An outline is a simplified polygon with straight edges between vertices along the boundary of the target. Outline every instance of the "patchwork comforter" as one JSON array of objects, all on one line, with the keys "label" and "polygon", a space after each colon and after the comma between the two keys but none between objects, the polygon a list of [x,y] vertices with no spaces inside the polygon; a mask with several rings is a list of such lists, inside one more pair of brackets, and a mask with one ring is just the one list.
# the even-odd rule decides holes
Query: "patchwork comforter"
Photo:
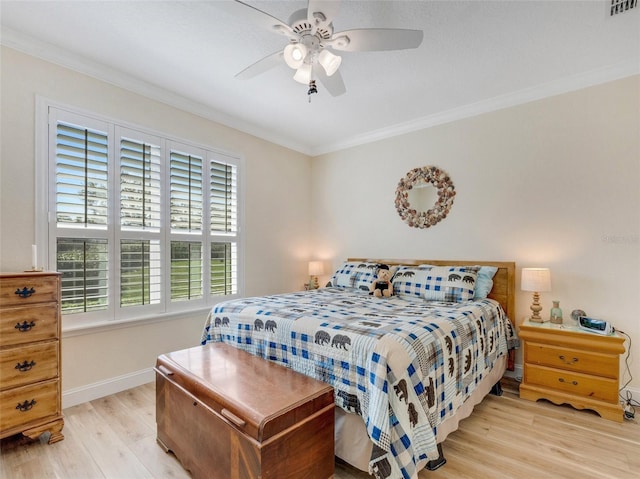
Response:
[{"label": "patchwork comforter", "polygon": [[362,291],[327,287],[319,290],[234,300],[217,304],[206,320],[201,343],[224,341],[261,357],[282,363],[299,372],[331,384],[334,388],[336,405],[362,417],[374,446],[369,469],[378,478],[415,478],[427,460],[438,458],[436,439],[438,425],[457,410],[493,366],[499,356],[504,355],[517,341],[514,330],[499,304],[491,299],[458,303],[441,303],[419,299],[375,298]]}]

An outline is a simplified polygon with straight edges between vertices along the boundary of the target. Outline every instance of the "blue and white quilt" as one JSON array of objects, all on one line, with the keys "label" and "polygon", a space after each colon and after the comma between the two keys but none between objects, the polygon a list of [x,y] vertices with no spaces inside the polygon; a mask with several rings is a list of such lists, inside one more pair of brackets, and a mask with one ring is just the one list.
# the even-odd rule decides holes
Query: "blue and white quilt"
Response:
[{"label": "blue and white quilt", "polygon": [[217,304],[206,320],[201,342],[225,342],[264,358],[282,363],[299,372],[330,384],[334,387],[336,404],[347,411],[359,414],[364,419],[368,433],[374,445],[369,471],[378,478],[417,478],[418,464],[438,457],[436,438],[438,425],[454,413],[491,369],[500,356],[508,354],[508,348],[517,341],[510,322],[497,302],[490,299],[457,303],[447,303],[395,297],[377,299],[362,290],[327,287],[319,290],[234,300]]}]

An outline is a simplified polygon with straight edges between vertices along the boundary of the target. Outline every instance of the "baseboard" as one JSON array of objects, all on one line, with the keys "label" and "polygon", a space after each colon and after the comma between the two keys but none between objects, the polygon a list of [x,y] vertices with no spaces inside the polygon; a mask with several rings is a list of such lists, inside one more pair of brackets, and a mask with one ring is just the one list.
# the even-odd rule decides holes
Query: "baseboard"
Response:
[{"label": "baseboard", "polygon": [[504,376],[511,378],[517,379],[519,382],[522,378],[523,374],[523,370],[522,365],[518,364],[515,364],[514,369],[514,371],[508,371],[510,370],[505,371]]},{"label": "baseboard", "polygon": [[154,381],[154,372],[153,368],[148,368],[143,370],[97,382],[84,386],[63,391],[62,396],[62,405],[63,409],[94,400]]},{"label": "baseboard", "polygon": [[[63,391],[62,400],[63,409],[94,400],[154,381],[155,377],[153,368],[148,368],[136,372],[83,386],[65,391]],[[513,371],[506,371],[504,375],[508,377],[516,379],[520,381],[522,377],[522,365],[516,364]],[[636,388],[626,388],[622,393],[624,398],[625,391],[629,391],[635,401],[640,401],[640,389]]]}]

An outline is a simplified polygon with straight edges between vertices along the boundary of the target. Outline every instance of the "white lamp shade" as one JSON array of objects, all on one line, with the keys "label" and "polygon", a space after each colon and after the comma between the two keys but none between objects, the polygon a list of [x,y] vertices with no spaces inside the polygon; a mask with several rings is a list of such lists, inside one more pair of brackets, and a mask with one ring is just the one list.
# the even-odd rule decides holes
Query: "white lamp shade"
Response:
[{"label": "white lamp shade", "polygon": [[302,66],[305,59],[307,55],[308,49],[304,44],[296,43],[289,43],[284,49],[283,54],[285,61],[289,67],[296,70]]},{"label": "white lamp shade", "polygon": [[303,63],[297,70],[294,76],[294,80],[300,83],[307,85],[311,81],[312,69],[311,65],[307,63]]},{"label": "white lamp shade", "polygon": [[548,268],[523,268],[521,278],[521,290],[525,291],[540,292],[546,292],[551,290],[550,271]]},{"label": "white lamp shade", "polygon": [[342,57],[336,55],[325,49],[319,55],[318,60],[326,72],[327,76],[332,76],[338,69],[342,61]]},{"label": "white lamp shade", "polygon": [[308,267],[309,275],[312,276],[318,276],[323,274],[324,273],[323,262],[321,261],[310,261]]}]

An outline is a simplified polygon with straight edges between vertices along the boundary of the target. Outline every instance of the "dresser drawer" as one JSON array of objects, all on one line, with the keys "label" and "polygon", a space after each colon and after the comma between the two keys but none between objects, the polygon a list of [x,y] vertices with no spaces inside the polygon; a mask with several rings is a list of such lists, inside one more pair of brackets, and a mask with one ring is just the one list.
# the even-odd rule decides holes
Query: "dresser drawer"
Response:
[{"label": "dresser drawer", "polygon": [[614,379],[618,377],[619,362],[618,357],[610,354],[603,354],[568,348],[555,347],[536,343],[527,343],[526,348],[526,362],[538,365],[543,365],[556,368],[600,376]]},{"label": "dresser drawer", "polygon": [[0,314],[0,346],[5,346],[28,343],[51,339],[56,339],[58,336],[58,307],[57,303],[46,303],[23,307],[11,307],[3,308]]},{"label": "dresser drawer", "polygon": [[580,373],[529,364],[525,364],[525,373],[527,380],[527,384],[537,385],[551,388],[578,396],[601,400],[611,402],[617,402],[618,396],[618,383],[617,379],[604,378]]},{"label": "dresser drawer", "polygon": [[0,278],[0,307],[12,305],[26,305],[43,302],[57,301],[58,297],[58,276],[26,276],[17,277],[8,277]]},{"label": "dresser drawer", "polygon": [[20,346],[0,350],[0,390],[4,390],[15,387],[29,384],[48,379],[52,379],[58,377],[59,344],[56,340],[30,345]]},{"label": "dresser drawer", "polygon": [[8,390],[0,392],[0,430],[4,431],[13,427],[20,426],[28,427],[29,423],[51,416],[56,416],[58,413],[58,380],[56,379],[42,383]]}]

